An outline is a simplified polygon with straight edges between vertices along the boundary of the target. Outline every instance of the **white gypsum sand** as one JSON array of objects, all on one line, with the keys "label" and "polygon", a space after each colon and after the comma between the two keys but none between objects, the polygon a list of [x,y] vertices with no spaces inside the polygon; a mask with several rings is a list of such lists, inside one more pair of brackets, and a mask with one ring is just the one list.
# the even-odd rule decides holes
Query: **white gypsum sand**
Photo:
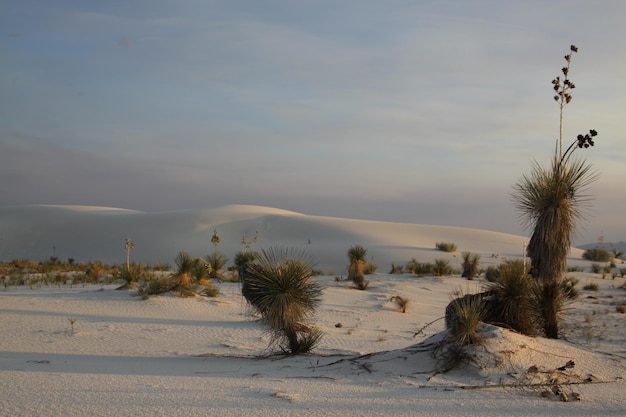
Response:
[{"label": "white gypsum sand", "polygon": [[[484,326],[485,343],[467,364],[448,372],[440,372],[431,350],[444,333],[443,312],[454,291],[473,292],[481,289],[482,280],[468,281],[457,275],[441,277],[386,274],[391,260],[403,265],[413,257],[424,263],[442,257],[458,268],[461,250],[480,253],[483,267],[520,253],[524,238],[476,230],[313,217],[271,209],[237,206],[232,222],[227,210],[191,214],[183,221],[178,213],[158,216],[158,222],[171,221],[176,224],[162,226],[166,232],[184,226],[203,235],[205,253],[211,252],[210,236],[215,224],[223,241],[259,230],[258,249],[271,244],[292,245],[298,235],[315,260],[323,262],[324,251],[316,252],[316,241],[327,243],[337,254],[328,264],[339,276],[347,263],[346,249],[355,244],[363,244],[379,266],[380,273],[367,276],[371,286],[365,291],[357,290],[346,280],[337,281],[334,275],[315,277],[324,287],[322,302],[313,321],[326,333],[312,354],[289,357],[268,354],[269,335],[259,318],[251,315],[237,283],[216,283],[221,292],[216,298],[161,296],[143,300],[131,291],[115,291],[116,285],[41,286],[7,286],[0,293],[0,416],[168,415],[265,416],[290,415],[333,416],[426,415],[434,416],[625,415],[626,409],[624,392],[626,315],[616,311],[616,305],[626,303],[624,279],[589,273],[589,263],[580,259],[580,252],[573,250],[569,263],[586,267],[586,272],[569,273],[579,279],[580,298],[567,305],[562,323],[566,340],[531,338],[490,326]],[[78,221],[90,231],[103,232],[120,222],[125,228],[134,223],[153,228],[152,214],[118,211],[57,209],[53,240],[59,249],[76,237],[64,233],[68,223]],[[581,401],[566,403],[539,396],[540,385],[551,378],[560,378],[565,394],[580,393]],[[455,255],[434,250],[435,242],[455,242],[459,248]],[[406,314],[399,312],[390,297],[400,295],[410,301]],[[123,232],[114,251],[119,263],[125,259]],[[598,291],[581,289],[588,283],[598,284]],[[575,367],[559,371],[570,360]],[[588,379],[593,383],[567,385]],[[106,244],[96,248],[105,254]],[[39,228],[49,227],[40,219]],[[133,236],[142,235],[138,226]]]}]

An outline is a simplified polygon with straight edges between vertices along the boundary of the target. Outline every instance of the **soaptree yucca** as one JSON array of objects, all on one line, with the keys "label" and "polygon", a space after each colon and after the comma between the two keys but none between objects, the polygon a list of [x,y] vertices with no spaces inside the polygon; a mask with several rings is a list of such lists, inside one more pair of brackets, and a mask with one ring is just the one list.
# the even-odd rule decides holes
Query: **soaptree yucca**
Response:
[{"label": "soaptree yucca", "polygon": [[597,133],[593,128],[588,134],[578,136],[564,152],[562,148],[563,116],[564,107],[572,101],[571,90],[576,87],[568,78],[572,54],[579,50],[572,44],[570,54],[565,56],[567,64],[562,70],[562,76],[555,78],[552,82],[556,94],[554,98],[560,105],[560,136],[551,162],[546,168],[535,162],[529,175],[524,175],[514,186],[513,198],[517,208],[525,224],[532,232],[526,253],[531,259],[531,275],[543,285],[542,311],[544,332],[548,338],[558,338],[558,323],[560,292],[560,285],[566,270],[566,257],[569,250],[576,224],[583,216],[585,207],[590,198],[584,194],[587,187],[596,179],[596,175],[587,162],[581,159],[571,158],[575,150],[592,147]]},{"label": "soaptree yucca", "polygon": [[322,336],[322,331],[307,322],[321,301],[322,286],[310,279],[312,272],[312,262],[304,253],[280,248],[273,248],[267,251],[263,250],[254,263],[248,263],[242,276],[245,297],[251,306],[260,313],[272,334],[272,345],[276,346],[283,351],[293,354],[305,353],[313,349]]},{"label": "soaptree yucca", "polygon": [[365,278],[365,271],[367,264],[365,259],[367,254],[367,249],[362,246],[363,245],[357,245],[350,247],[347,253],[350,263],[348,269],[348,278],[356,285],[358,289],[363,290],[367,289],[369,282]]}]

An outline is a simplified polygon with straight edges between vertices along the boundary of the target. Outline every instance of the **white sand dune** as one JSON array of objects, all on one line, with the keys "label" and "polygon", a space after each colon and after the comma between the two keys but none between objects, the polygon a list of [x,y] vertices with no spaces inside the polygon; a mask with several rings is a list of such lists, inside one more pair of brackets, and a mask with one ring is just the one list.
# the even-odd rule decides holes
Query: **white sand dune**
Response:
[{"label": "white sand dune", "polygon": [[[0,416],[120,416],[186,416],[193,415],[238,416],[275,416],[284,415],[335,416],[423,415],[436,416],[625,415],[624,387],[625,363],[624,315],[598,300],[624,300],[624,292],[597,276],[585,276],[602,286],[592,303],[585,295],[569,309],[565,326],[569,341],[531,338],[493,327],[485,327],[486,344],[471,363],[453,371],[438,373],[438,362],[432,356],[433,346],[442,338],[444,327],[440,317],[453,289],[470,287],[459,277],[440,278],[380,275],[370,275],[371,287],[363,292],[331,277],[316,277],[324,285],[323,302],[314,320],[326,334],[313,353],[296,357],[266,356],[269,338],[262,323],[248,312],[237,283],[219,283],[221,294],[213,299],[160,296],[144,301],[127,291],[116,291],[114,286],[98,286],[50,288],[10,287],[0,293]],[[557,377],[564,382],[590,378],[594,383],[562,387],[567,394],[580,393],[582,401],[563,403],[554,398],[542,398],[532,385]],[[594,339],[586,342],[579,330],[586,323],[582,312],[592,308],[598,313]],[[406,314],[396,311],[388,298],[399,293],[412,301]],[[575,367],[561,372],[556,369],[573,360]],[[418,334],[414,334],[431,321],[436,321]],[[75,320],[73,333],[68,318]]]},{"label": "white sand dune", "polygon": [[[447,258],[454,261],[454,256],[434,250],[436,242],[455,242],[459,251],[470,251],[480,254],[485,262],[491,257],[518,257],[522,255],[525,237],[467,228],[372,221],[306,215],[268,207],[235,205],[212,209],[149,213],[129,210],[97,207],[67,206],[25,206],[0,208],[0,259],[8,260],[18,258],[42,260],[55,256],[61,259],[73,258],[78,261],[99,260],[109,263],[120,263],[126,260],[124,241],[129,235],[136,245],[131,255],[132,260],[147,263],[171,263],[178,252],[184,250],[195,256],[205,256],[215,250],[210,241],[213,231],[217,230],[221,240],[219,250],[231,258],[240,250],[243,234],[250,241],[258,231],[258,239],[255,249],[279,246],[305,249],[317,264],[317,268],[339,275],[345,270],[347,262],[346,252],[351,245],[360,244],[368,248],[368,254],[381,269],[388,270],[392,262],[403,264],[413,258],[423,261],[431,261],[436,258]],[[580,258],[582,250],[572,249],[572,258]]]},{"label": "white sand dune", "polygon": [[[298,416],[379,416],[383,415],[468,416],[626,416],[625,378],[626,374],[626,318],[614,306],[626,303],[623,277],[603,279],[599,273],[575,272],[582,285],[595,282],[600,291],[581,290],[581,297],[566,308],[563,323],[564,341],[531,338],[486,325],[482,330],[486,341],[468,364],[444,373],[432,350],[445,334],[442,316],[453,291],[477,292],[483,283],[454,276],[441,278],[379,273],[368,276],[370,287],[362,292],[331,275],[314,278],[324,286],[323,299],[313,321],[326,333],[312,354],[293,357],[268,356],[269,336],[262,322],[248,311],[238,283],[217,283],[221,293],[215,298],[182,298],[166,295],[143,300],[131,291],[116,291],[113,286],[12,287],[0,289],[0,416]],[[359,242],[368,248],[383,270],[393,261],[402,263],[413,257],[423,260],[455,256],[434,250],[435,242],[452,241],[462,250],[482,254],[482,266],[520,255],[524,237],[479,230],[319,217],[254,206],[231,206],[213,210],[166,213],[148,213],[102,208],[33,206],[0,209],[3,256],[31,258],[34,253],[46,258],[53,243],[59,256],[120,261],[125,258],[124,239],[129,233],[137,244],[132,258],[143,261],[170,259],[180,249],[208,254],[212,230],[217,227],[225,253],[238,251],[242,233],[250,237],[259,230],[258,248],[274,245],[305,248],[322,265],[342,273],[348,247]],[[559,380],[565,395],[581,394],[581,402],[564,402],[538,395],[551,380]],[[407,313],[399,313],[389,299],[397,294],[410,300]],[[574,249],[569,263],[588,265]],[[557,370],[572,360],[574,367]]]}]

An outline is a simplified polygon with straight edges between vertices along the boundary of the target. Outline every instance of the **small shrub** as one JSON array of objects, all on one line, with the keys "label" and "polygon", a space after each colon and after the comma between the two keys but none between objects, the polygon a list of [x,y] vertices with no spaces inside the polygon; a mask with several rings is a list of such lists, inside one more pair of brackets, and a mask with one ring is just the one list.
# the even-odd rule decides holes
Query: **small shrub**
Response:
[{"label": "small shrub", "polygon": [[409,304],[409,300],[405,298],[398,295],[396,296],[391,297],[390,301],[394,302],[398,308],[401,313],[406,313],[407,308]]},{"label": "small shrub", "polygon": [[541,293],[539,284],[525,272],[523,260],[509,260],[499,266],[497,276],[494,281],[489,283],[488,288],[490,294],[489,305],[490,320],[496,323],[507,326],[523,334],[530,335],[536,335],[540,320],[537,314],[540,302],[538,298]]},{"label": "small shrub", "polygon": [[424,263],[420,262],[413,258],[405,267],[406,271],[413,274],[418,275],[426,275],[431,274],[433,269],[433,265],[429,263]]},{"label": "small shrub", "polygon": [[452,269],[449,264],[449,260],[440,259],[436,259],[432,269],[433,274],[436,276],[443,276],[451,274],[452,270]]},{"label": "small shrub", "polygon": [[162,294],[168,292],[172,290],[172,283],[170,279],[165,277],[156,278],[156,277],[151,279],[138,288],[138,292],[141,297],[145,300],[151,297],[149,296]]},{"label": "small shrub", "polygon": [[348,269],[348,279],[354,283],[358,289],[363,290],[368,288],[369,283],[364,277],[367,264],[365,260],[367,249],[360,245],[355,245],[349,249],[347,253],[350,263]]},{"label": "small shrub", "polygon": [[364,274],[366,275],[370,275],[376,273],[378,268],[376,264],[371,261],[372,262],[367,262],[363,271]]},{"label": "small shrub", "polygon": [[479,264],[480,256],[477,254],[473,254],[469,252],[462,252],[462,259],[463,257],[462,268],[463,268],[462,277],[466,278],[469,280],[473,280],[475,276],[479,274]]},{"label": "small shrub", "polygon": [[609,262],[612,257],[611,253],[603,247],[595,247],[597,248],[587,250],[583,253],[582,258],[588,260],[598,262]]},{"label": "small shrub", "polygon": [[209,297],[213,298],[218,296],[219,294],[219,288],[215,286],[210,282],[208,282],[203,285],[201,291],[200,289],[200,294]]},{"label": "small shrub", "polygon": [[596,263],[592,263],[591,268],[591,270],[592,272],[597,274],[601,272],[601,265]]},{"label": "small shrub", "polygon": [[477,331],[478,324],[483,320],[486,314],[486,305],[481,294],[470,294],[452,300],[446,309],[446,324],[449,330],[448,336],[448,340],[452,341],[456,346],[461,347],[468,345],[477,343],[482,341]]},{"label": "small shrub", "polygon": [[207,263],[210,267],[210,277],[216,279],[223,279],[222,271],[227,263],[229,258],[222,254],[216,251],[212,254],[207,255],[205,259]]},{"label": "small shrub", "polygon": [[404,272],[404,266],[402,265],[397,265],[394,263],[392,263],[391,266],[390,274],[403,274]]},{"label": "small shrub", "polygon": [[599,291],[599,287],[597,283],[594,283],[590,282],[586,284],[583,287],[584,290],[595,291],[595,292]]},{"label": "small shrub", "polygon": [[625,314],[626,312],[626,305],[617,305],[616,307],[616,311],[622,314]]},{"label": "small shrub", "polygon": [[77,320],[76,319],[72,317],[68,317],[68,321],[70,325],[70,329],[71,333],[74,333],[74,326]]},{"label": "small shrub", "polygon": [[497,267],[492,265],[489,265],[485,271],[485,279],[489,282],[495,282],[499,276],[499,272]]},{"label": "small shrub", "polygon": [[435,245],[438,250],[449,253],[456,252],[457,248],[456,244],[452,242],[439,242]]},{"label": "small shrub", "polygon": [[574,299],[578,298],[579,294],[575,286],[579,283],[579,279],[568,277],[562,281],[561,286],[562,292],[565,297],[569,299]]}]

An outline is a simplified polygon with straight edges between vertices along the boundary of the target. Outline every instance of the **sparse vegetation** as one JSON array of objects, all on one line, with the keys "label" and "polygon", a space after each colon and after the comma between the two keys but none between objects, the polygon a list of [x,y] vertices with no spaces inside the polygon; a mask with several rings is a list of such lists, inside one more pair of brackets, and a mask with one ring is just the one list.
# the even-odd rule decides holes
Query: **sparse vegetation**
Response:
[{"label": "sparse vegetation", "polygon": [[452,253],[457,251],[457,246],[455,243],[451,242],[439,242],[434,246],[439,250],[445,252]]},{"label": "sparse vegetation", "polygon": [[599,291],[599,287],[597,283],[589,282],[583,286],[584,291],[585,290],[592,291],[596,292]]},{"label": "sparse vegetation", "polygon": [[479,271],[479,264],[480,256],[477,254],[473,254],[470,252],[462,252],[462,269],[463,267],[462,277],[469,279],[467,280],[472,280],[478,275]]},{"label": "sparse vegetation", "polygon": [[392,263],[391,266],[390,274],[403,274],[404,272],[404,266],[402,265],[397,265],[394,263]]},{"label": "sparse vegetation", "polygon": [[452,273],[452,269],[450,265],[448,260],[442,259],[436,259],[433,266],[432,267],[432,271],[435,276],[442,276],[449,275]]},{"label": "sparse vegetation", "polygon": [[406,271],[412,274],[419,275],[427,275],[432,273],[433,269],[433,265],[429,263],[423,263],[418,261],[414,258],[407,263],[405,267]]},{"label": "sparse vegetation", "polygon": [[584,259],[597,262],[608,262],[611,260],[612,256],[605,248],[601,247],[596,247],[596,248],[585,250],[582,256]]},{"label": "sparse vegetation", "polygon": [[397,307],[401,313],[406,313],[409,304],[409,300],[408,299],[398,295],[391,297],[390,301],[394,302]]}]

